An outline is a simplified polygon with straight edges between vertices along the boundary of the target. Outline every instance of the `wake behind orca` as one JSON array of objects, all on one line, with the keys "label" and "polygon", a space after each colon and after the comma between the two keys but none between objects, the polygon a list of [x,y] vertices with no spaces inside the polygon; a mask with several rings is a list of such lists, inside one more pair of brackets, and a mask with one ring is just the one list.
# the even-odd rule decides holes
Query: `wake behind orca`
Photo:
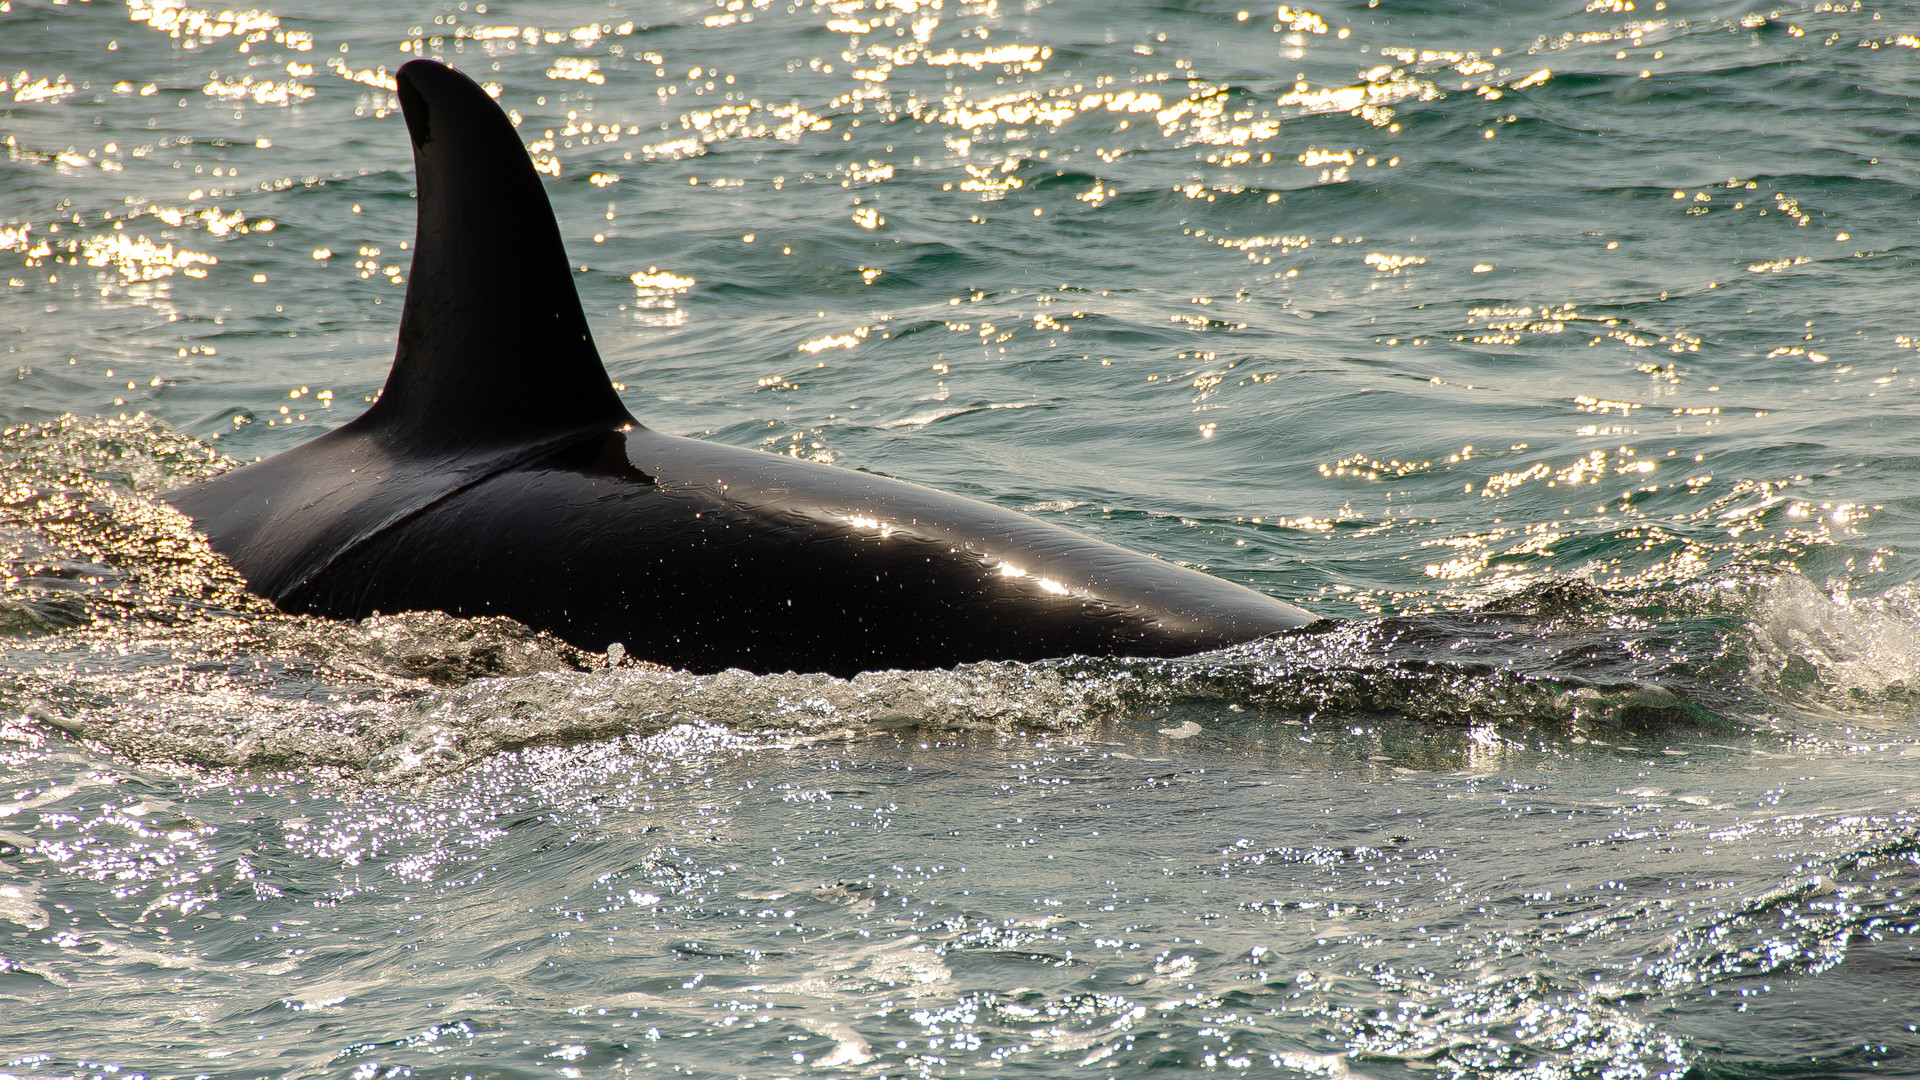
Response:
[{"label": "wake behind orca", "polygon": [[412,60],[395,77],[417,164],[417,233],[395,360],[382,394],[362,416],[299,447],[169,495],[259,592],[283,610],[347,618],[411,610],[507,616],[594,651],[619,641],[632,656],[694,670],[821,671],[844,676],[884,668],[928,668],[986,659],[1029,660],[1069,655],[1176,656],[1224,647],[1313,622],[1309,613],[1251,590],[977,501],[835,467],[650,431],[620,403],[591,339],[555,220],[535,170],[505,115],[473,80],[434,61]]}]

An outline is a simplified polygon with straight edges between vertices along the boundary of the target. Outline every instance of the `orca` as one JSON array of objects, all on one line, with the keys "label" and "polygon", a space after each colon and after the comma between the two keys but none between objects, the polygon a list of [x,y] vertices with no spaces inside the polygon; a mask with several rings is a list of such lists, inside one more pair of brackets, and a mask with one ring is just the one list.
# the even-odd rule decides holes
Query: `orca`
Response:
[{"label": "orca", "polygon": [[556,222],[538,176],[508,119],[478,84],[446,65],[416,58],[395,73],[417,171],[417,231],[393,366],[378,399],[357,418],[298,447],[166,495],[261,594],[284,611],[358,620],[380,611],[437,610],[460,616],[503,615],[592,651],[620,643],[630,656],[690,670],[815,671],[846,677],[861,671],[1073,656],[1181,656],[1234,645],[1314,622],[1307,612],[1258,592],[989,504],[847,469],[653,431],[624,407],[595,349]]}]

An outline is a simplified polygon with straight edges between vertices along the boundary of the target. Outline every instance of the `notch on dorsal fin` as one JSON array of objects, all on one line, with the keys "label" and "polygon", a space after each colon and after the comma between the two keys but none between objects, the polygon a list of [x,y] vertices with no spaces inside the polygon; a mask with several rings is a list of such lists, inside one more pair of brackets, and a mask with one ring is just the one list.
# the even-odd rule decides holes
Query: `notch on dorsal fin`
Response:
[{"label": "notch on dorsal fin", "polygon": [[529,157],[504,113],[472,79],[433,60],[412,60],[394,76],[414,150],[417,181],[417,229],[395,360],[380,399],[352,426],[381,433],[419,452],[452,452],[634,422],[616,394],[589,334],[555,218]]}]

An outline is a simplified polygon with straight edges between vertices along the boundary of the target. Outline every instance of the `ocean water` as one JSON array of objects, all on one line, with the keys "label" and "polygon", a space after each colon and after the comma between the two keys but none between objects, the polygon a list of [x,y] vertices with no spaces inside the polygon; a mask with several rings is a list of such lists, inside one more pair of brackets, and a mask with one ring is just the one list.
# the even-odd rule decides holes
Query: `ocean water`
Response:
[{"label": "ocean water", "polygon": [[[173,0],[0,0],[0,427],[0,1075],[11,1077],[1088,1076],[1751,1078],[1920,1075],[1920,355],[1920,3],[1358,0],[1263,8],[1219,0],[950,0],[291,3],[238,12]],[[1302,604],[1330,620],[1310,631],[1187,660],[1061,660],[860,676],[689,674],[574,649],[510,623],[407,612],[350,624],[275,614],[155,494],[298,443],[354,416],[384,380],[409,267],[411,161],[389,74],[425,54],[493,84],[546,177],[599,346],[631,409],[653,427],[911,480],[1033,513]]]}]

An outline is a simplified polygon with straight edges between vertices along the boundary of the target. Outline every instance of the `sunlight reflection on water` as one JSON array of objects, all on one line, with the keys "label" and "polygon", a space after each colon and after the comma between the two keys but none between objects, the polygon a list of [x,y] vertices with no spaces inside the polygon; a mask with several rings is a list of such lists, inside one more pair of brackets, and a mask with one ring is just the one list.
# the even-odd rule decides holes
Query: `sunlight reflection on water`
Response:
[{"label": "sunlight reflection on water", "polygon": [[[1183,1067],[1236,1074],[1554,1076],[1920,1072],[1912,1014],[1915,657],[1912,314],[1911,4],[1769,12],[1671,2],[1449,12],[1362,0],[1304,8],[938,2],[338,5],[227,12],[174,0],[0,5],[0,315],[15,376],[1,400],[0,973],[9,989],[3,1071],[17,1076],[481,1073],[582,1075],[664,1065],[702,1073],[934,1075]],[[151,494],[311,437],[357,414],[382,385],[407,278],[415,203],[391,72],[421,55],[470,71],[507,110],[546,181],[615,387],[648,424],[983,496],[1354,621],[1197,660],[983,665],[954,672],[695,677],[574,650],[506,623],[411,613],[347,625],[271,614]]]}]

